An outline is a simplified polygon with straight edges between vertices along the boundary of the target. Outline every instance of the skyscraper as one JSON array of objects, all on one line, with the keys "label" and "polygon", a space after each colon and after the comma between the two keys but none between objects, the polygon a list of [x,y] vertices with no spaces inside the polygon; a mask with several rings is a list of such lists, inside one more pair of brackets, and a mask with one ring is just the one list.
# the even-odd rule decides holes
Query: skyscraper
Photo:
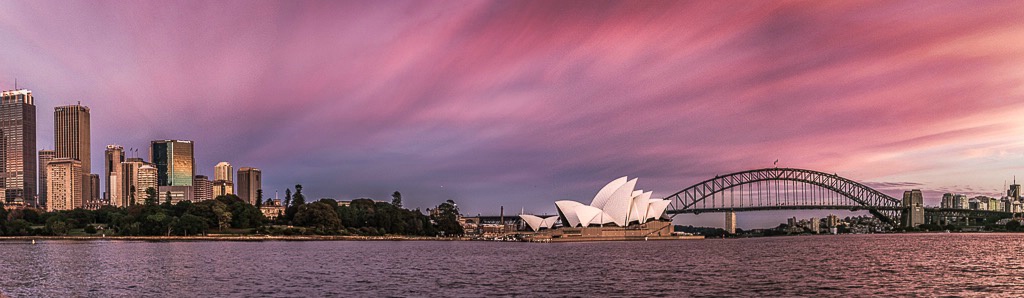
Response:
[{"label": "skyscraper", "polygon": [[208,177],[204,175],[195,175],[193,183],[194,191],[193,193],[195,202],[212,199],[212,184]]},{"label": "skyscraper", "polygon": [[103,178],[106,185],[105,198],[108,204],[119,207],[124,207],[121,197],[122,168],[121,164],[125,161],[124,156],[124,150],[122,146],[116,145],[107,145],[105,152],[105,161],[104,163],[105,169]]},{"label": "skyscraper", "polygon": [[257,190],[261,189],[261,172],[258,168],[244,167],[239,169],[238,174],[238,182],[237,195],[243,200],[251,204],[255,205],[257,197]]},{"label": "skyscraper", "polygon": [[82,175],[81,162],[74,159],[61,158],[52,160],[47,164],[48,200],[46,211],[66,210],[70,210],[83,207],[82,190],[83,183],[82,179],[88,175]]},{"label": "skyscraper", "polygon": [[[155,190],[158,189],[158,169],[150,164],[144,164],[138,168],[138,173],[136,189],[136,204],[143,204],[147,198],[147,189],[152,188]],[[159,200],[159,193],[158,198]]]},{"label": "skyscraper", "polygon": [[191,186],[195,173],[193,149],[193,142],[185,140],[157,140],[151,142],[151,148],[150,152],[151,162],[156,166],[158,173],[158,186]]},{"label": "skyscraper", "polygon": [[37,173],[36,162],[36,113],[32,91],[23,89],[0,92],[0,140],[3,144],[3,151],[0,155],[0,165],[3,171],[2,185],[5,189],[4,196],[6,202],[21,202],[32,205],[37,205],[36,195],[36,177]]},{"label": "skyscraper", "polygon": [[[133,205],[144,199],[145,190],[139,182],[140,167],[147,165],[141,158],[129,158],[120,164],[121,172],[120,193],[123,194],[120,199],[119,206],[126,206]],[[139,194],[143,194],[143,196],[139,196]],[[155,169],[151,166],[149,167]]]},{"label": "skyscraper", "polygon": [[[100,190],[100,178],[98,174],[88,174],[89,180],[89,191],[91,192],[90,197],[94,203],[99,203],[101,199]],[[101,204],[97,204],[97,206],[99,205]]]},{"label": "skyscraper", "polygon": [[220,162],[215,166],[214,181],[223,180],[221,181],[233,182],[233,169],[230,163],[226,162]]},{"label": "skyscraper", "polygon": [[38,157],[39,161],[38,165],[39,171],[39,181],[38,185],[39,187],[38,204],[41,206],[47,206],[47,194],[48,190],[47,185],[47,167],[48,162],[54,159],[55,153],[53,150],[39,150]]},{"label": "skyscraper", "polygon": [[233,177],[234,173],[231,164],[227,162],[220,162],[215,166],[214,179],[212,182],[212,198],[235,193],[234,188]]},{"label": "skyscraper", "polygon": [[212,181],[212,198],[216,198],[223,195],[234,194],[234,185],[230,182],[223,180]]},{"label": "skyscraper", "polygon": [[[90,109],[79,104],[55,107],[54,116],[54,150],[56,159],[71,159],[80,161],[83,178],[71,180],[81,182],[89,182],[91,172],[90,141]],[[82,190],[82,200],[89,201],[94,200],[90,182],[73,188]]]}]

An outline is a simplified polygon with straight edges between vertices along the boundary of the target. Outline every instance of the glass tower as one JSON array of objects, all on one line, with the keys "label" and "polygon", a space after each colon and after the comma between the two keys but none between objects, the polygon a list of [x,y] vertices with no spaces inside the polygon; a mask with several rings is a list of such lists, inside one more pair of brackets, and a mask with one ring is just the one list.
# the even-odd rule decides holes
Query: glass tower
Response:
[{"label": "glass tower", "polygon": [[194,159],[193,142],[185,140],[158,140],[151,142],[151,161],[156,165],[157,171],[157,180],[158,186],[192,186],[195,174]]},{"label": "glass tower", "polygon": [[36,206],[36,178],[38,172],[36,166],[36,112],[32,92],[24,89],[0,92],[0,142],[3,146],[2,154],[0,154],[0,166],[3,173],[0,177],[0,184],[5,188],[4,197],[5,202],[18,202]]}]

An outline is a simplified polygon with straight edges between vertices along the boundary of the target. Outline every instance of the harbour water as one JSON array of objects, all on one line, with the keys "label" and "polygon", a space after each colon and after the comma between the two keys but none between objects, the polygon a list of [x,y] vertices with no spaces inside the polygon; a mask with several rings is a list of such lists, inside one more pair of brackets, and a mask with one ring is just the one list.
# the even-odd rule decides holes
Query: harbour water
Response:
[{"label": "harbour water", "polygon": [[606,242],[548,244],[450,241],[198,242],[62,241],[0,241],[0,291],[11,297],[74,297],[147,296],[171,297],[222,296],[294,297],[469,296],[946,296],[1024,296],[1024,263],[1020,251],[1024,244],[1023,234],[894,234],[882,235],[807,236],[695,241]]}]

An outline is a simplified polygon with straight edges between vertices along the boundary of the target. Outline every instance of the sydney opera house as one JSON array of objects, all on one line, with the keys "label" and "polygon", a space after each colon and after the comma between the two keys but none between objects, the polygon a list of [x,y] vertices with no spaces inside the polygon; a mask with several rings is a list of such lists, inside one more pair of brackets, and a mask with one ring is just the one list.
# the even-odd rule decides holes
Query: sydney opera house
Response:
[{"label": "sydney opera house", "polygon": [[[651,199],[652,193],[636,189],[637,178],[622,177],[605,185],[588,205],[574,201],[564,200],[554,202],[559,215],[545,218],[525,214],[520,216],[534,232],[545,232],[537,234],[553,238],[572,237],[596,237],[611,236],[615,237],[632,236],[668,236],[671,232],[671,220],[666,221],[665,212],[670,200]],[[561,228],[553,229],[560,224]]]}]

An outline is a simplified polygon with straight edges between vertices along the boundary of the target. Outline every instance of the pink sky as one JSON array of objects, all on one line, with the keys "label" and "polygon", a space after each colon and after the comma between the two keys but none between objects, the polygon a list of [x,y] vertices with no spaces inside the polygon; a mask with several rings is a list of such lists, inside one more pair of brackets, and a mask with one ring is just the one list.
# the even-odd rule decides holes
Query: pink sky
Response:
[{"label": "pink sky", "polygon": [[14,79],[37,95],[40,147],[52,148],[52,108],[79,101],[93,109],[94,168],[98,167],[106,143],[145,149],[150,139],[190,139],[196,141],[199,174],[210,174],[217,161],[262,168],[268,194],[301,182],[311,197],[386,199],[394,189],[404,192],[409,206],[428,207],[452,197],[467,214],[497,213],[498,206],[538,213],[553,213],[555,199],[589,200],[604,183],[623,175],[641,177],[638,186],[663,196],[715,175],[773,165],[822,170],[874,185],[895,196],[909,186],[926,190],[926,203],[935,204],[943,191],[996,195],[1024,166],[1024,3],[1017,1],[844,1],[835,2],[633,1],[515,1],[206,1],[0,1],[0,88],[13,89]]}]

